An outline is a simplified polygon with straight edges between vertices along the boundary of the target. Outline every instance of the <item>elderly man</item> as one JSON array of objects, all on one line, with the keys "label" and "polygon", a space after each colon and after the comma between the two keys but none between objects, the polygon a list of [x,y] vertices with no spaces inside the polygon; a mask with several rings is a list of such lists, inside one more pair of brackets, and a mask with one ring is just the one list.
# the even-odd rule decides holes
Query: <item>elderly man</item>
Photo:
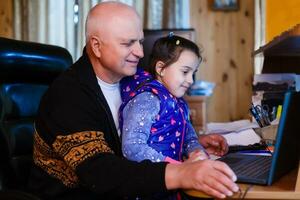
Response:
[{"label": "elderly man", "polygon": [[118,127],[118,109],[121,102],[119,87],[119,82],[123,77],[133,75],[136,71],[138,60],[144,56],[142,47],[143,35],[142,26],[140,18],[134,9],[124,4],[113,2],[104,2],[91,9],[86,22],[86,47],[81,58],[56,80],[45,94],[41,102],[35,125],[34,146],[34,164],[29,185],[30,190],[44,199],[118,199],[136,197],[146,197],[154,193],[181,188],[195,189],[219,198],[224,198],[239,190],[234,182],[237,178],[228,166],[221,162],[208,160],[182,164],[156,163],[145,161],[139,163],[127,160],[122,155]]}]

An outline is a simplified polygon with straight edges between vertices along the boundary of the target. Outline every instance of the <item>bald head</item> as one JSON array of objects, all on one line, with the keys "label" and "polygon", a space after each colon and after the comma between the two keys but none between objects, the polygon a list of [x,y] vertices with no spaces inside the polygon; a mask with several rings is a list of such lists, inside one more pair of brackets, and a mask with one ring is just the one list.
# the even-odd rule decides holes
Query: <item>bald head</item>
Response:
[{"label": "bald head", "polygon": [[116,83],[123,77],[133,75],[136,71],[137,66],[139,59],[143,57],[143,48],[142,44],[143,38],[143,30],[141,20],[135,9],[125,4],[117,2],[103,2],[92,8],[88,15],[86,23],[86,52],[90,60],[97,78],[98,77],[102,80],[108,83]]},{"label": "bald head", "polygon": [[114,22],[121,20],[139,20],[140,22],[140,17],[139,15],[134,8],[123,3],[117,2],[104,2],[98,4],[90,10],[90,11],[87,17],[85,29],[86,35],[86,42],[88,42],[91,36],[95,35],[99,35],[103,36],[110,33],[110,27],[113,27]]}]

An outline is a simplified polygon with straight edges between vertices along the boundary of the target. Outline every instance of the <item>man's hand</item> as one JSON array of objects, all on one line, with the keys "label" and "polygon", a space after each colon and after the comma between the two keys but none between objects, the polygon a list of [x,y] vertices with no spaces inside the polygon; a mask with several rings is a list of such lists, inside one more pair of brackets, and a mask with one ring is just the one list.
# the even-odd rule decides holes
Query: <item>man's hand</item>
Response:
[{"label": "man's hand", "polygon": [[213,154],[218,156],[222,156],[228,152],[228,145],[226,139],[222,136],[218,134],[209,134],[205,135],[201,135],[199,138],[199,142],[206,150],[209,154]]},{"label": "man's hand", "polygon": [[219,161],[207,160],[191,162],[185,162],[181,164],[168,164],[166,168],[165,178],[166,184],[167,189],[176,189],[180,188],[185,189],[192,189],[196,190],[201,191],[211,196],[218,198],[226,198],[226,196],[232,196],[234,192],[238,192],[238,186],[234,182],[236,181],[236,177],[232,170],[224,163]]}]

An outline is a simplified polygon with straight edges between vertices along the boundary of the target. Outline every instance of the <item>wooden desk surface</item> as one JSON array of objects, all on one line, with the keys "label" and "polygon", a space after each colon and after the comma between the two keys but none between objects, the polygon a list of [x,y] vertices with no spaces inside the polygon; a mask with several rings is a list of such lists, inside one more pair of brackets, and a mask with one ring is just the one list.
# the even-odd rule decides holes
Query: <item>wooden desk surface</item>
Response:
[{"label": "wooden desk surface", "polygon": [[[248,191],[245,196],[244,198],[247,199],[278,199],[282,200],[289,199],[300,199],[300,190],[297,189],[298,185],[297,179],[298,169],[299,168],[297,168],[285,176],[280,179],[270,186],[248,185],[250,184],[239,184],[242,193],[237,193],[235,194],[230,198],[235,199],[239,199],[243,197],[244,196],[244,192],[248,189]],[[187,190],[184,192],[190,196],[197,197],[210,197],[204,194],[204,193],[192,190]],[[296,185],[296,181],[297,183],[297,188]]]}]

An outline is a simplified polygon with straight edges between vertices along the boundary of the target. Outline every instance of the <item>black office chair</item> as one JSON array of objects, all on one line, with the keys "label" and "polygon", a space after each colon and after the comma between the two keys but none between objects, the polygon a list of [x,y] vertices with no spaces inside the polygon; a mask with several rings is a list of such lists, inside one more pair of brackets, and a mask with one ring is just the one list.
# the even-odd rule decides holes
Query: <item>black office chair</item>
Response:
[{"label": "black office chair", "polygon": [[[20,199],[23,196],[26,200],[26,196],[20,191],[26,191],[26,186],[32,163],[33,134],[34,130],[33,126],[33,122],[36,115],[41,97],[47,89],[49,84],[63,71],[72,64],[72,57],[66,49],[56,46],[13,40],[4,38],[0,38],[0,200],[9,197],[8,199]],[[10,195],[16,195],[14,198]],[[30,194],[27,199],[31,198]]]}]

